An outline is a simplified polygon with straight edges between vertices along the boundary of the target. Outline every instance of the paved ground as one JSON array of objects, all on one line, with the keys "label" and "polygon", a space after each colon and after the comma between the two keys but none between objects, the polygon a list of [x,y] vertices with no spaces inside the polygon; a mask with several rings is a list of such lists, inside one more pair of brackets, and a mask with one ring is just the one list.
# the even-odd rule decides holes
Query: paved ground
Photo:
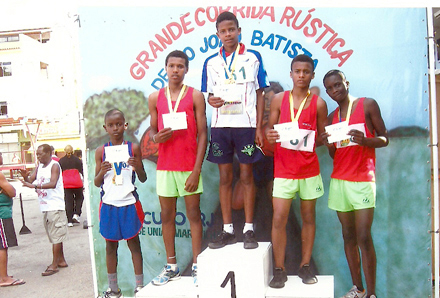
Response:
[{"label": "paved ground", "polygon": [[[89,245],[88,230],[83,228],[82,222],[86,217],[86,209],[84,203],[81,224],[70,228],[68,239],[64,244],[64,251],[69,267],[62,269],[52,276],[44,277],[40,275],[52,261],[51,245],[46,236],[42,222],[42,215],[39,209],[36,193],[31,189],[22,187],[18,180],[11,181],[17,191],[17,196],[14,200],[13,213],[13,218],[19,246],[9,249],[9,259],[8,274],[26,281],[25,285],[0,288],[0,298],[16,298],[39,297],[50,298],[54,297],[73,298],[94,297],[91,262]],[[23,225],[22,220],[19,196],[22,192],[23,206],[26,226],[31,230],[32,234],[18,235]]]}]

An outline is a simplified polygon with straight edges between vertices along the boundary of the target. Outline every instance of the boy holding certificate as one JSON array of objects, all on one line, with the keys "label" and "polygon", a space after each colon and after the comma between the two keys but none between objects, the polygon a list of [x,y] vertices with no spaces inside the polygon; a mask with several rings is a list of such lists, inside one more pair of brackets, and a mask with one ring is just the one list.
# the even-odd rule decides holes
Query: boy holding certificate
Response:
[{"label": "boy holding certificate", "polygon": [[240,182],[244,190],[244,202],[245,224],[243,229],[245,249],[257,248],[258,244],[255,238],[253,223],[255,198],[255,190],[253,182],[252,164],[263,157],[262,153],[257,149],[256,145],[262,147],[264,135],[262,127],[264,108],[263,88],[270,86],[261,56],[258,52],[246,48],[239,40],[241,31],[236,16],[230,12],[223,12],[218,17],[216,22],[217,34],[223,44],[219,52],[207,58],[204,64],[202,76],[202,92],[208,92],[208,102],[213,108],[211,124],[211,133],[210,146],[207,159],[211,162],[218,164],[220,180],[219,187],[219,196],[223,221],[223,230],[219,236],[208,244],[211,249],[220,248],[237,242],[232,221],[232,200],[233,160],[234,152],[236,153],[240,164]]},{"label": "boy holding certificate", "polygon": [[143,261],[138,234],[143,225],[144,215],[134,183],[136,174],[141,182],[145,182],[147,178],[142,161],[140,146],[124,140],[124,132],[128,125],[125,121],[124,115],[120,110],[112,109],[105,114],[104,128],[109,135],[111,141],[96,149],[95,158],[96,162],[94,184],[101,189],[100,224],[100,233],[106,240],[106,258],[109,288],[99,297],[121,297],[123,292],[118,288],[117,275],[117,259],[118,241],[125,239],[131,252],[136,282],[135,294],[143,287]]},{"label": "boy holding certificate", "polygon": [[[329,152],[333,159],[334,168],[331,177],[328,205],[330,209],[336,210],[342,229],[345,252],[352,279],[353,286],[344,297],[375,297],[376,267],[376,257],[371,232],[376,198],[375,171],[375,148],[384,147],[388,145],[387,131],[377,103],[373,98],[355,98],[349,95],[349,83],[342,72],[338,70],[331,70],[324,77],[323,81],[328,95],[340,106],[329,115],[326,130],[322,135],[323,140],[329,149]],[[367,287],[367,293],[363,287],[360,264],[360,251]]]},{"label": "boy holding certificate", "polygon": [[150,136],[154,143],[159,143],[159,147],[156,177],[158,194],[161,208],[162,230],[167,260],[167,264],[160,274],[151,282],[155,285],[164,285],[169,281],[179,279],[181,275],[177,265],[175,249],[175,222],[177,197],[185,197],[186,215],[190,223],[192,242],[193,260],[192,275],[197,286],[197,257],[201,251],[202,229],[200,205],[200,195],[203,191],[201,170],[207,144],[207,133],[204,96],[201,92],[185,85],[183,81],[189,65],[189,59],[183,51],[172,51],[166,58],[165,65],[168,78],[168,86],[151,94],[148,99],[150,115]]},{"label": "boy holding certificate", "polygon": [[302,279],[303,283],[312,284],[317,282],[317,278],[312,272],[309,265],[311,259],[315,235],[315,211],[316,199],[323,195],[324,191],[320,171],[318,159],[315,148],[320,135],[324,130],[327,117],[327,107],[325,101],[316,95],[310,93],[309,86],[311,81],[314,77],[314,61],[306,55],[298,55],[292,60],[290,76],[293,82],[293,90],[276,94],[271,103],[268,128],[266,132],[266,137],[270,143],[276,143],[274,159],[273,211],[272,234],[272,240],[275,265],[274,276],[269,285],[274,288],[282,288],[287,280],[287,273],[284,267],[286,243],[286,226],[292,201],[298,192],[301,202],[302,230],[301,234],[302,244],[302,258],[298,274]]}]

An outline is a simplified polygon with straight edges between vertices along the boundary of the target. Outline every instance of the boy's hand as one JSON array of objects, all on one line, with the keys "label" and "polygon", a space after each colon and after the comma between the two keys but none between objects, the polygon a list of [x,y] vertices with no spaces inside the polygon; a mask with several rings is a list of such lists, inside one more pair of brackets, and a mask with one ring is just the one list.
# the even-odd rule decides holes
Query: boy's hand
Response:
[{"label": "boy's hand", "polygon": [[324,131],[321,135],[321,138],[324,145],[327,146],[327,147],[333,145],[328,142],[328,137],[331,135],[327,133],[329,132]]},{"label": "boy's hand", "polygon": [[219,108],[224,105],[224,102],[226,102],[219,97],[211,96],[208,98],[208,102],[212,107],[217,108]]},{"label": "boy's hand", "polygon": [[103,161],[101,164],[100,171],[100,173],[103,177],[108,171],[112,170],[112,165],[107,161]]},{"label": "boy's hand", "polygon": [[269,143],[272,144],[276,142],[280,137],[277,131],[273,129],[270,129],[266,131],[266,137]]},{"label": "boy's hand", "polygon": [[352,136],[350,137],[350,141],[351,141],[360,145],[363,145],[364,143],[364,133],[358,130],[353,129],[348,132],[348,135]]},{"label": "boy's hand", "polygon": [[189,192],[193,192],[197,190],[199,182],[199,175],[201,174],[194,172],[192,172],[185,182],[185,188],[184,186],[185,191]]},{"label": "boy's hand", "polygon": [[154,139],[155,143],[163,143],[165,142],[172,137],[173,131],[170,129],[172,128],[165,128],[161,130],[156,134],[155,133]]},{"label": "boy's hand", "polygon": [[261,148],[263,146],[264,142],[264,133],[262,128],[257,128],[256,131],[255,141],[256,145],[260,147]]},{"label": "boy's hand", "polygon": [[130,157],[128,161],[128,165],[133,167],[135,170],[136,172],[139,168],[140,170],[143,166],[142,161],[139,159],[133,156],[134,157]]}]

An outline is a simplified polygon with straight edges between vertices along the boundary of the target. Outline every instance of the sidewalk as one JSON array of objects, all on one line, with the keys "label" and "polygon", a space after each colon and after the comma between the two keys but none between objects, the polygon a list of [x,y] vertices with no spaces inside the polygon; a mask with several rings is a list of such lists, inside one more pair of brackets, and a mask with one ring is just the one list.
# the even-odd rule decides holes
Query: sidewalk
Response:
[{"label": "sidewalk", "polygon": [[[26,280],[26,284],[18,286],[0,287],[0,297],[10,298],[45,297],[81,298],[94,297],[88,233],[88,229],[83,229],[83,220],[87,217],[85,202],[82,209],[81,224],[70,228],[68,238],[64,245],[64,254],[69,267],[60,269],[58,273],[51,276],[44,277],[40,275],[52,261],[52,247],[47,238],[42,221],[42,213],[40,212],[36,193],[31,189],[22,187],[19,179],[9,181],[16,188],[17,196],[14,200],[13,211],[13,218],[19,246],[8,249],[8,273],[17,278]],[[22,194],[25,223],[32,233],[22,235],[18,234],[23,225],[22,221],[19,196],[20,192]]]}]

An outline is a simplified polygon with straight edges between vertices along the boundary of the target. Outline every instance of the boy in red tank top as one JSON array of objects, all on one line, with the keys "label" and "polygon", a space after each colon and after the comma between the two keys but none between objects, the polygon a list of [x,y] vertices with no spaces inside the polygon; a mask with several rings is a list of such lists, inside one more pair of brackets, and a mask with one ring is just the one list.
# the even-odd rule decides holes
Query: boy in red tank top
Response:
[{"label": "boy in red tank top", "polygon": [[317,155],[315,151],[316,143],[320,143],[320,135],[324,130],[327,117],[327,107],[325,101],[317,95],[312,95],[309,89],[310,83],[314,76],[314,61],[306,55],[298,55],[292,60],[290,76],[293,82],[293,90],[276,94],[271,103],[268,128],[266,132],[266,137],[271,144],[276,142],[274,164],[272,242],[275,265],[274,276],[269,285],[274,288],[282,288],[287,280],[287,273],[284,267],[286,244],[286,226],[291,206],[292,200],[298,192],[301,199],[301,207],[302,229],[301,235],[302,243],[302,258],[298,274],[302,279],[303,283],[312,284],[317,282],[317,278],[311,270],[310,265],[316,229],[315,220],[315,211],[316,199],[324,194]]},{"label": "boy in red tank top", "polygon": [[[331,177],[328,207],[337,211],[338,218],[341,223],[344,242],[344,248],[352,279],[353,287],[343,297],[375,297],[376,269],[376,256],[371,232],[376,198],[375,171],[375,148],[384,147],[388,145],[387,131],[377,103],[373,98],[355,98],[349,95],[349,83],[342,72],[338,70],[331,70],[324,77],[323,81],[327,94],[338,104],[338,108],[328,116],[328,125],[322,137],[324,143],[328,148],[333,161],[334,168]],[[341,140],[334,138],[336,133],[332,129],[335,125],[345,125],[345,129],[349,138]],[[360,264],[361,258],[367,287],[367,292],[363,287]],[[333,139],[329,139],[333,134]]]},{"label": "boy in red tank top", "polygon": [[159,148],[156,177],[158,194],[161,207],[162,230],[167,260],[167,264],[160,274],[151,281],[155,285],[164,285],[169,281],[179,279],[181,275],[177,264],[175,250],[175,222],[177,197],[185,197],[186,215],[189,220],[192,239],[193,262],[192,273],[195,285],[197,285],[197,256],[201,251],[202,229],[200,205],[200,195],[203,191],[201,170],[207,144],[207,128],[204,97],[201,92],[183,84],[184,77],[188,70],[189,60],[186,54],[181,51],[173,51],[166,58],[165,64],[169,85],[151,94],[148,99],[149,109],[151,118],[150,123],[150,137],[154,143],[159,143]]}]

